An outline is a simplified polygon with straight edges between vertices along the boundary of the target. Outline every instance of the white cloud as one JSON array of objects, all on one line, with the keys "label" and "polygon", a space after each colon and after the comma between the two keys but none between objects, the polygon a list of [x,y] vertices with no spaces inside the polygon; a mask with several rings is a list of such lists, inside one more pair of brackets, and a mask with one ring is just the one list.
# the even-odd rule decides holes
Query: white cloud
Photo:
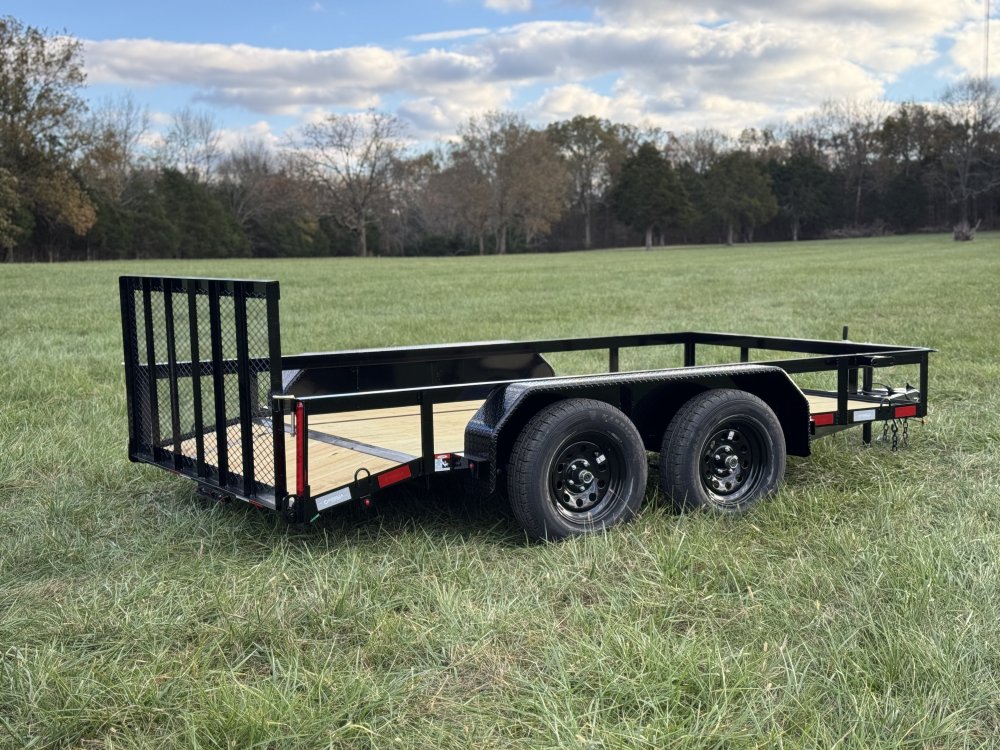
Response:
[{"label": "white cloud", "polygon": [[490,29],[483,27],[445,31],[428,33],[407,36],[407,40],[421,42],[448,41],[484,35],[490,33]]},{"label": "white cloud", "polygon": [[274,133],[271,125],[265,119],[243,127],[235,128],[223,128],[218,131],[219,145],[223,152],[231,152],[241,145],[248,142],[259,142],[277,152],[283,145],[283,140],[278,134]]},{"label": "white cloud", "polygon": [[[952,65],[945,73],[951,78],[965,77],[969,76],[980,77],[984,74],[985,31],[983,19],[966,22],[953,35],[954,43],[949,53]],[[991,25],[992,37],[989,49],[988,70],[994,79],[1000,74],[1000,24],[995,21]]]},{"label": "white cloud", "polygon": [[[981,65],[981,25],[978,0],[774,0],[765,8],[734,0],[579,0],[596,11],[591,21],[538,21],[498,29],[474,28],[418,34],[409,41],[439,43],[435,48],[415,50],[369,46],[316,50],[294,50],[218,44],[188,44],[139,39],[86,42],[89,81],[137,86],[177,85],[193,87],[200,102],[241,107],[256,113],[314,117],[333,110],[392,106],[421,137],[448,136],[467,116],[498,107],[520,107],[537,123],[584,114],[678,130],[690,127],[738,128],[763,125],[796,116],[829,99],[878,97],[908,69],[937,61],[942,39],[955,38],[949,61],[956,71],[976,72]],[[526,0],[487,0],[497,9],[530,9]],[[1000,41],[993,69],[1000,74]]]},{"label": "white cloud", "polygon": [[[547,89],[540,98],[528,107],[532,120],[549,121],[569,119],[577,115],[590,116],[609,119],[618,119],[628,113],[617,110],[615,98],[600,94],[580,84],[566,84]],[[641,111],[635,110],[630,114],[641,115]]]},{"label": "white cloud", "polygon": [[529,12],[532,8],[532,0],[485,0],[484,7],[503,13],[520,12]]},{"label": "white cloud", "polygon": [[764,22],[786,22],[831,23],[842,27],[860,24],[870,24],[882,27],[889,33],[939,32],[942,28],[981,15],[981,3],[977,0],[820,0],[770,0],[766,3],[751,3],[744,0],[628,0],[577,0],[580,4],[591,7],[602,17],[632,23],[691,21],[713,24],[729,21],[745,23]]}]

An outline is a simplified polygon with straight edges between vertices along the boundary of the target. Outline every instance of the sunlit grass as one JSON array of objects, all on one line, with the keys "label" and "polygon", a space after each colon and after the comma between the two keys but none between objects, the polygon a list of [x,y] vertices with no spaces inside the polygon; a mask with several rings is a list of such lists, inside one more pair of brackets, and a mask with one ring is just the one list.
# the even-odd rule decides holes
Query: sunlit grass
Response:
[{"label": "sunlit grass", "polygon": [[[1000,237],[988,234],[963,245],[938,236],[863,241],[455,259],[316,260],[9,266],[0,270],[0,747],[134,748],[461,747],[1000,747],[1000,346]],[[740,520],[674,514],[656,497],[654,476],[640,521],[606,535],[551,545],[527,545],[507,513],[443,487],[429,494],[406,488],[385,498],[377,515],[347,510],[303,531],[242,505],[210,507],[193,497],[188,482],[125,460],[125,421],[116,277],[120,272],[276,278],[281,281],[285,352],[415,343],[698,329],[837,339],[846,323],[853,339],[932,346],[929,424],[914,427],[908,450],[865,449],[854,431],[818,442],[812,458],[790,460],[785,489],[774,499]],[[676,352],[624,353],[627,367],[675,365]],[[599,354],[557,357],[559,372],[603,366]],[[897,383],[911,374],[883,372]]]}]

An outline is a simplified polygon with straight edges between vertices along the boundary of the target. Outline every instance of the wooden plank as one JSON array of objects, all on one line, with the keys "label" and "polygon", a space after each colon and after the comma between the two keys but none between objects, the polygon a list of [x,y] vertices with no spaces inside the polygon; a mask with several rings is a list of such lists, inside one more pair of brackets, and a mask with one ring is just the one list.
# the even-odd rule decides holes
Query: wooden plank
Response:
[{"label": "wooden plank", "polygon": [[[417,457],[421,454],[421,443],[419,405],[388,409],[378,409],[320,415],[314,415],[309,422],[310,430],[363,444],[367,444]],[[357,471],[363,467],[373,474],[395,466],[396,462],[357,450],[309,440],[310,485],[314,495],[353,482]],[[472,401],[436,404],[434,408],[435,453],[464,451],[464,429],[483,401]],[[294,463],[294,454],[287,459]]]},{"label": "wooden plank", "polygon": [[[419,406],[395,409],[384,409],[315,416],[310,422],[310,429],[360,443],[375,445],[417,457],[420,453]],[[311,439],[306,442],[309,455],[309,482],[313,495],[351,483],[360,469],[366,469],[373,474],[396,466],[401,462]],[[436,404],[434,409],[435,453],[464,451],[464,429],[482,402],[465,402]],[[253,423],[254,471],[257,476],[272,476],[274,471],[269,425]],[[242,467],[242,442],[240,425],[232,425],[226,431],[229,466]],[[204,434],[204,459],[207,465],[218,466],[219,452],[214,428]],[[194,437],[181,442],[181,454],[197,460],[197,442]],[[295,440],[285,440],[286,466],[296,466]]]},{"label": "wooden plank", "polygon": [[[373,474],[398,465],[397,462],[344,448],[310,440],[308,444],[309,456],[309,484],[313,495],[343,486],[354,481],[356,473],[363,468]],[[294,466],[295,456],[293,451],[286,459]]]},{"label": "wooden plank", "polygon": [[[226,431],[226,449],[228,452],[229,464],[237,474],[242,470],[243,462],[243,434],[238,424],[233,424]],[[213,427],[204,434],[205,450],[205,463],[217,467],[219,463],[219,447],[216,439],[217,431]],[[193,461],[198,459],[198,447],[196,438],[189,438],[181,443],[181,455],[186,456]],[[271,432],[269,427],[254,422],[251,433],[255,442],[270,436]],[[261,460],[260,465],[270,465],[273,457],[269,454],[263,457],[266,463]]]},{"label": "wooden plank", "polygon": [[[397,462],[314,440],[308,440],[309,460],[309,481],[314,494],[350,483],[359,469],[366,468],[372,474],[396,466]],[[253,424],[254,443],[258,448],[254,456],[254,471],[257,476],[272,476],[274,471],[270,439],[271,432],[269,426],[257,423]],[[239,425],[233,425],[227,429],[229,457],[233,466],[242,466],[242,437]],[[218,450],[212,439],[216,434],[214,430],[206,433],[205,450],[205,461],[210,465],[217,465]],[[296,467],[295,440],[285,440],[286,466]],[[196,459],[196,439],[191,438],[181,443],[181,453],[192,459]]]},{"label": "wooden plank", "polygon": [[[811,414],[834,412],[837,410],[837,399],[833,397],[806,394]],[[876,408],[878,404],[855,400],[848,400],[848,410]]]},{"label": "wooden plank", "polygon": [[[378,409],[313,416],[309,421],[310,429],[355,442],[377,446],[417,457],[421,455],[419,406],[410,406],[391,409]],[[434,408],[434,453],[459,452],[464,450],[464,429],[482,404],[481,400],[436,404]]]}]

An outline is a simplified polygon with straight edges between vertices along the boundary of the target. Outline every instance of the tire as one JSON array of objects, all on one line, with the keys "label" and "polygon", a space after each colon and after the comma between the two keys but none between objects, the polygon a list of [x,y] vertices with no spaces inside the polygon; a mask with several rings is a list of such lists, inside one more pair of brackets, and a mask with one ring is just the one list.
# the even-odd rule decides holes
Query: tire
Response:
[{"label": "tire", "polygon": [[776,492],[784,476],[786,460],[786,449],[783,430],[772,409],[758,397],[740,390],[721,389],[704,392],[685,403],[670,422],[664,434],[660,458],[661,488],[679,510],[704,509],[720,513],[739,515],[756,503]]},{"label": "tire", "polygon": [[555,540],[606,529],[634,518],[639,511],[645,493],[648,467],[642,439],[632,422],[619,410],[603,402],[586,399],[567,399],[546,406],[532,417],[516,439],[509,461],[507,488],[512,511],[532,540]]}]

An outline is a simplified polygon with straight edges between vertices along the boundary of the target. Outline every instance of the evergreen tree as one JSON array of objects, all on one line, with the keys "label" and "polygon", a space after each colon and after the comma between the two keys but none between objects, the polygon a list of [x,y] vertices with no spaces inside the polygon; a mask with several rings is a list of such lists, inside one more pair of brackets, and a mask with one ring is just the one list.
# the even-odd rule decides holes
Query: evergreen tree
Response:
[{"label": "evergreen tree", "polygon": [[629,227],[645,233],[645,248],[651,249],[654,229],[664,230],[682,225],[689,219],[691,207],[679,178],[669,161],[652,143],[646,142],[630,157],[623,163],[619,177],[611,192],[612,207],[617,218]]},{"label": "evergreen tree", "polygon": [[832,187],[830,175],[820,163],[810,156],[800,153],[795,153],[786,162],[771,161],[768,166],[774,193],[781,214],[790,221],[792,230],[792,240],[797,242],[803,224],[820,223],[829,218],[832,199]]},{"label": "evergreen tree", "polygon": [[769,221],[778,213],[779,207],[772,190],[770,178],[765,174],[758,163],[747,152],[735,151],[719,158],[711,168],[707,176],[707,195],[712,213],[723,226],[727,244],[732,245],[737,229],[751,237],[754,228]]}]

